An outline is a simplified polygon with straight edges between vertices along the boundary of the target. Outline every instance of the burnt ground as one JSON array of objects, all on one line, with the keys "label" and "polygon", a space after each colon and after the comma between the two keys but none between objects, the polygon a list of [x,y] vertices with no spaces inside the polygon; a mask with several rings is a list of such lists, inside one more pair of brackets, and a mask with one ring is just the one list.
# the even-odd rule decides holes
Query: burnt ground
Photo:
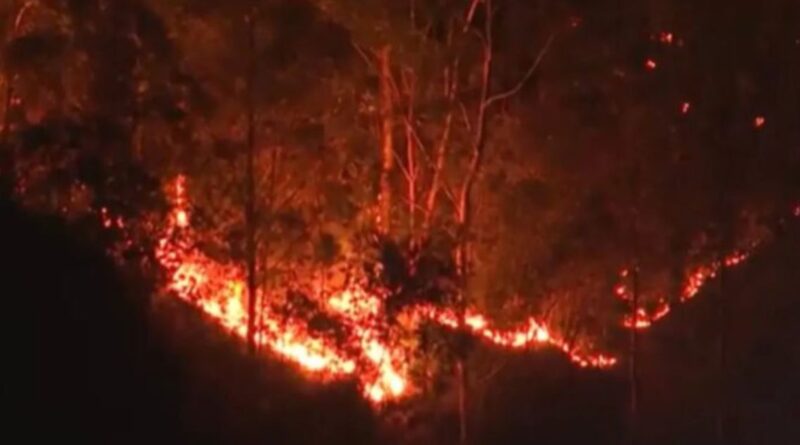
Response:
[{"label": "burnt ground", "polygon": [[[352,383],[325,385],[309,383],[289,367],[266,360],[249,360],[238,344],[183,304],[153,299],[147,286],[135,287],[107,260],[100,246],[56,220],[27,215],[10,205],[0,205],[4,287],[3,324],[6,328],[3,399],[12,414],[6,434],[34,444],[54,436],[65,442],[91,443],[292,444],[453,443],[453,417],[447,392],[435,401],[421,401],[415,409],[394,409],[379,417],[360,399]],[[725,304],[729,326],[724,381],[716,371],[719,358],[718,324],[720,297],[710,291],[682,307],[645,335],[642,344],[641,444],[715,444],[720,387],[726,385],[725,426],[731,444],[800,444],[800,283],[800,232],[794,228],[727,277]],[[489,379],[474,386],[472,422],[474,442],[481,444],[617,444],[626,440],[626,389],[624,367],[612,372],[577,370],[556,353],[494,355],[504,366]]]}]

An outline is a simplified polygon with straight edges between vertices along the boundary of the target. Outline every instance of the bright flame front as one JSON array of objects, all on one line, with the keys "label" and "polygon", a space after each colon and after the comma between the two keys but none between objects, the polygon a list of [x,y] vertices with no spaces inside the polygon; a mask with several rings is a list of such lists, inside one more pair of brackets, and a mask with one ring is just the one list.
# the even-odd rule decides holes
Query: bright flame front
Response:
[{"label": "bright flame front", "polygon": [[[385,314],[385,296],[366,291],[366,285],[353,284],[325,295],[315,295],[315,300],[322,303],[320,310],[336,318],[344,328],[344,336],[326,335],[310,327],[308,320],[282,313],[268,306],[262,308],[255,338],[259,346],[324,379],[349,377],[357,379],[365,397],[376,403],[399,399],[414,393],[409,371],[414,351],[395,334]],[[169,274],[168,290],[179,298],[194,305],[219,323],[224,329],[241,338],[247,337],[246,286],[241,268],[216,262],[195,248],[190,227],[190,215],[185,182],[181,176],[173,185],[172,196],[173,207],[164,235],[158,244],[157,257]],[[555,335],[542,323],[532,318],[516,329],[504,330],[493,327],[485,316],[470,309],[460,316],[453,310],[430,305],[418,305],[406,310],[403,317],[415,323],[431,322],[453,329],[464,329],[495,346],[512,349],[522,349],[538,346],[551,346],[563,351],[575,363],[582,367],[611,367],[617,362],[616,358],[600,354],[583,353]]]}]

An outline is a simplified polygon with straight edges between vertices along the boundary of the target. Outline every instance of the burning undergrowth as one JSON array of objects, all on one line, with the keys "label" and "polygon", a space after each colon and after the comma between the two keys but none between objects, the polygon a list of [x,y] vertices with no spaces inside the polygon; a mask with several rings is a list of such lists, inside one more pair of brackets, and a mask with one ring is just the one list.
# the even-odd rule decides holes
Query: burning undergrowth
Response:
[{"label": "burning undergrowth", "polygon": [[[365,396],[375,404],[407,397],[415,393],[415,363],[420,351],[430,345],[423,333],[430,333],[431,325],[484,341],[499,347],[518,349],[548,345],[560,349],[580,366],[607,367],[617,362],[614,358],[581,350],[561,339],[543,324],[532,318],[520,326],[506,330],[496,328],[485,316],[470,308],[454,309],[456,284],[452,266],[445,261],[419,254],[408,263],[398,249],[389,243],[379,243],[376,249],[378,261],[355,266],[338,266],[335,279],[302,281],[282,291],[260,292],[258,299],[267,303],[259,311],[254,338],[259,349],[279,356],[323,380],[350,378],[357,380]],[[185,179],[179,178],[172,191],[174,206],[156,252],[158,260],[168,273],[168,292],[196,306],[234,335],[243,338],[247,336],[246,288],[243,268],[211,259],[199,249],[190,222],[190,208],[186,195]]]},{"label": "burning undergrowth", "polygon": [[[263,352],[279,356],[320,380],[351,379],[356,381],[367,399],[377,404],[406,398],[420,392],[436,376],[426,365],[426,356],[464,357],[478,340],[497,349],[520,350],[545,346],[559,350],[579,367],[607,368],[615,365],[619,359],[595,351],[596,345],[564,336],[540,319],[530,317],[513,327],[500,327],[486,315],[467,305],[459,297],[459,282],[455,267],[449,259],[433,256],[423,245],[416,245],[409,252],[391,242],[373,238],[366,259],[333,265],[324,274],[301,277],[278,289],[258,289],[256,297],[262,303],[254,325],[254,344]],[[235,336],[245,339],[248,335],[247,293],[244,267],[209,257],[198,244],[197,235],[191,225],[191,207],[187,198],[185,179],[180,177],[170,191],[173,206],[155,255],[168,274],[167,291],[197,307]],[[644,329],[668,315],[673,305],[693,299],[705,284],[723,270],[744,263],[758,244],[754,244],[747,250],[737,250],[719,260],[691,269],[679,296],[667,299],[643,296],[654,305],[645,306],[642,302],[622,320],[622,327]],[[628,306],[633,301],[629,270],[621,271],[614,295]]]}]

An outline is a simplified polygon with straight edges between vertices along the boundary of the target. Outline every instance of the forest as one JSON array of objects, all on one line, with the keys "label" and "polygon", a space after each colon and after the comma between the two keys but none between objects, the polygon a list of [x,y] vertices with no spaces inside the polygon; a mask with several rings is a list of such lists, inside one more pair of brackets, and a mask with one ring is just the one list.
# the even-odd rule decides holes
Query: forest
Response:
[{"label": "forest", "polygon": [[36,442],[51,434],[80,443],[371,444],[798,444],[800,434],[800,145],[800,2],[793,0],[594,0],[0,0],[0,214],[10,307],[5,311],[19,354],[3,392],[14,393],[15,426]]}]

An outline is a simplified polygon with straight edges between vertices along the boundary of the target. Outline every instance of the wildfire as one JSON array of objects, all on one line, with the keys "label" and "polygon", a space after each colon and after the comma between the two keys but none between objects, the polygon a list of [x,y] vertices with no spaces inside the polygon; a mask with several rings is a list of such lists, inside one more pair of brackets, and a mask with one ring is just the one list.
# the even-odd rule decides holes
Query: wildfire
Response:
[{"label": "wildfire", "polygon": [[[695,297],[709,280],[715,278],[723,267],[729,268],[737,266],[745,262],[749,257],[749,252],[737,251],[720,260],[709,265],[700,266],[688,274],[681,294],[677,299],[681,304]],[[671,304],[662,297],[653,311],[649,311],[643,307],[636,308],[635,315],[628,314],[623,318],[622,325],[627,328],[646,329],[650,327],[656,322],[666,317],[672,310]],[[625,284],[618,284],[614,289],[615,297],[625,301],[632,301],[633,297],[631,292]],[[620,274],[620,278],[626,278],[629,273],[625,268]]]},{"label": "wildfire", "polygon": [[[735,251],[724,258],[707,265],[701,265],[688,274],[682,291],[677,300],[680,304],[695,298],[706,283],[710,280],[715,278],[723,268],[732,268],[740,265],[747,261],[753,252],[758,247],[758,243],[754,243],[748,251]],[[623,326],[627,328],[644,329],[648,328],[658,321],[666,317],[670,312],[672,308],[669,302],[661,298],[657,307],[652,312],[640,307],[636,309],[635,316],[628,315],[623,318]],[[614,289],[614,294],[619,298],[626,301],[632,301],[632,296],[625,284],[618,284]],[[793,216],[800,218],[800,203],[792,209]],[[630,272],[624,268],[619,274],[622,279],[626,278]]]},{"label": "wildfire", "polygon": [[[324,380],[349,377],[357,379],[365,397],[376,403],[399,399],[414,393],[410,375],[410,365],[414,351],[402,342],[386,318],[384,307],[385,297],[376,292],[368,292],[363,284],[351,283],[344,288],[313,296],[320,304],[319,310],[335,318],[343,328],[344,335],[328,335],[312,328],[309,322],[301,317],[284,314],[279,308],[266,306],[260,315],[261,322],[255,337],[258,346],[279,356]],[[190,227],[189,201],[186,196],[185,178],[180,177],[174,184],[171,195],[174,208],[169,215],[164,235],[159,242],[156,254],[161,264],[169,272],[168,290],[177,297],[194,305],[232,334],[244,339],[247,335],[246,286],[241,268],[216,262],[195,248]],[[512,349],[525,349],[538,346],[552,346],[562,351],[578,366],[604,368],[612,366],[618,361],[614,357],[581,351],[556,335],[542,323],[532,318],[517,328],[505,330],[494,327],[484,315],[469,308],[461,317],[451,309],[423,304],[407,309],[403,316],[414,323],[432,322],[453,329],[464,329],[494,346]]]},{"label": "wildfire", "polygon": [[[358,381],[365,397],[376,404],[409,396],[414,393],[410,367],[414,353],[412,346],[403,341],[387,318],[385,308],[386,297],[355,280],[339,289],[316,290],[310,297],[317,303],[320,314],[334,318],[343,329],[335,335],[313,328],[309,320],[297,315],[288,315],[278,307],[264,306],[255,339],[261,349],[277,355],[324,380],[348,377]],[[194,305],[231,333],[241,338],[247,335],[246,289],[242,268],[212,260],[195,247],[190,224],[190,208],[186,193],[185,179],[181,177],[175,182],[171,192],[173,208],[156,252],[157,258],[169,275],[168,290],[177,297]],[[521,350],[537,347],[553,347],[564,352],[576,366],[607,368],[617,364],[617,358],[581,349],[560,337],[541,321],[531,317],[515,328],[499,329],[484,315],[469,307],[460,313],[453,309],[429,304],[421,304],[405,309],[401,316],[415,326],[427,322],[470,333],[488,344],[501,348]],[[651,311],[641,306],[621,322],[627,328],[646,329],[669,314],[672,308],[670,301],[684,302],[694,298],[707,282],[717,276],[722,268],[739,266],[749,258],[749,252],[738,251],[716,262],[698,267],[688,274],[681,294],[673,300],[661,298]],[[615,296],[631,303],[633,295],[624,282],[631,274],[627,268],[620,272],[621,283],[614,288]],[[114,225],[114,220],[103,213],[103,220],[106,225]],[[800,206],[792,211],[800,217]]]}]

